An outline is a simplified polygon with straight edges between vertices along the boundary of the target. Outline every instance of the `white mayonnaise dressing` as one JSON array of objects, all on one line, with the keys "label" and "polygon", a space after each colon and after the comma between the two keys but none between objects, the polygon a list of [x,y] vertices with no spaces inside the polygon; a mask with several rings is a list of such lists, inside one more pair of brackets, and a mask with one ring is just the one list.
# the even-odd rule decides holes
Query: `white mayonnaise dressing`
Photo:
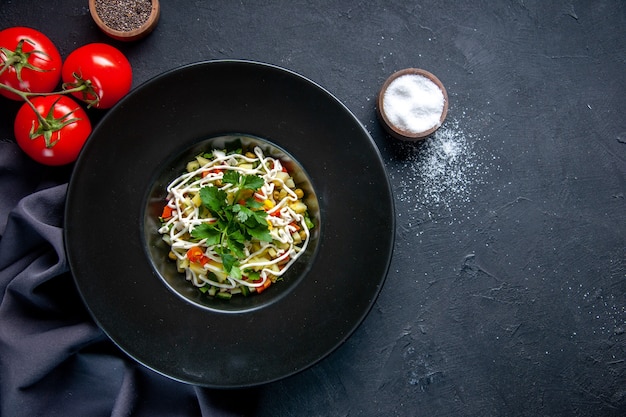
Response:
[{"label": "white mayonnaise dressing", "polygon": [[[167,206],[172,209],[172,217],[162,224],[158,231],[170,246],[176,258],[182,261],[186,260],[186,251],[195,246],[200,246],[210,261],[205,264],[202,271],[188,267],[185,268],[186,279],[199,287],[209,284],[220,288],[233,289],[241,284],[250,287],[262,287],[270,276],[281,277],[306,249],[310,239],[310,232],[303,215],[295,212],[288,204],[298,201],[296,194],[280,177],[283,170],[280,160],[265,156],[259,147],[254,147],[254,158],[238,154],[226,155],[224,151],[213,150],[213,159],[204,165],[173,180],[167,187]],[[222,265],[221,257],[215,252],[215,246],[206,246],[206,239],[199,241],[190,241],[190,234],[197,225],[218,221],[211,217],[202,217],[201,210],[191,199],[202,187],[215,186],[233,195],[238,191],[233,184],[220,184],[226,170],[238,171],[242,175],[255,175],[264,179],[264,184],[254,195],[257,200],[267,201],[279,184],[286,191],[287,195],[266,211],[272,242],[257,242],[258,250],[251,252],[252,242],[246,242],[244,251],[245,259],[240,259],[239,269],[243,271],[247,269],[260,269],[260,281],[252,282],[226,275]],[[296,244],[292,234],[303,230],[306,237]],[[269,252],[276,253],[269,261],[260,260],[261,255]],[[216,276],[225,278],[219,282],[207,277],[207,271],[213,272]],[[257,164],[257,168],[248,168]]]}]

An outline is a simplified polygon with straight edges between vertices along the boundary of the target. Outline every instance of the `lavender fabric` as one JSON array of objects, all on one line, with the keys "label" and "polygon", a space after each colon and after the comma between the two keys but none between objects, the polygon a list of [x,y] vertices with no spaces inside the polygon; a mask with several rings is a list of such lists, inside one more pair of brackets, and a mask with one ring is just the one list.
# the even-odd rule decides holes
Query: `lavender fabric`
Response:
[{"label": "lavender fabric", "polygon": [[64,206],[67,183],[56,183],[50,170],[33,164],[24,157],[14,143],[1,142],[0,150],[0,415],[9,417],[60,416],[222,416],[246,414],[245,410],[228,408],[219,402],[225,397],[208,390],[176,382],[153,372],[131,360],[113,344],[93,322],[75,287],[65,255],[63,237]]}]

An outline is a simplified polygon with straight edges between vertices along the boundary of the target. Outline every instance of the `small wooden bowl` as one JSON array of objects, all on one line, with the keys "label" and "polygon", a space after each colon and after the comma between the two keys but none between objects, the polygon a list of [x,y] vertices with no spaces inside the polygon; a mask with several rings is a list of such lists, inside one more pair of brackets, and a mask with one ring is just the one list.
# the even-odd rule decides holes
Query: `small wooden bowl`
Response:
[{"label": "small wooden bowl", "polygon": [[[424,139],[435,132],[443,123],[446,117],[448,109],[448,97],[446,89],[438,78],[431,73],[425,70],[416,68],[407,68],[393,73],[383,84],[379,93],[377,103],[377,113],[385,129],[392,137],[406,141],[416,141]],[[426,131],[416,133],[405,130],[391,123],[385,112],[383,103],[385,93],[390,84],[396,79],[404,75],[410,74],[418,75],[426,77],[439,87],[443,95],[444,103],[442,111],[439,119],[439,123]]]},{"label": "small wooden bowl", "polygon": [[138,28],[128,31],[124,31],[116,30],[107,26],[98,14],[96,10],[96,0],[89,0],[89,9],[92,17],[98,27],[106,34],[112,38],[121,41],[134,41],[142,38],[149,34],[156,27],[160,14],[160,5],[158,0],[151,0],[152,7],[151,8],[151,12],[147,20]]}]

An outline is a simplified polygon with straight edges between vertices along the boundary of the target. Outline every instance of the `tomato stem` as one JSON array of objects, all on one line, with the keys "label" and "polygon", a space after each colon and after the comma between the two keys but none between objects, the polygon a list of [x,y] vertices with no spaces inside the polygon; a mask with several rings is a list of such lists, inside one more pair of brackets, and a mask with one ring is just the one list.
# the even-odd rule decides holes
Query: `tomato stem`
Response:
[{"label": "tomato stem", "polygon": [[[25,100],[29,97],[38,96],[47,96],[63,94],[70,94],[75,92],[79,92],[83,91],[88,90],[88,85],[84,84],[68,89],[64,89],[60,91],[56,91],[45,93],[36,93],[19,90],[5,84],[0,83],[0,88],[4,89],[13,93],[19,96]],[[2,72],[0,70],[0,75]]]},{"label": "tomato stem", "polygon": [[[4,83],[0,82],[0,88],[12,93],[22,99],[30,108],[36,116],[39,125],[37,128],[33,120],[29,136],[31,141],[43,135],[46,148],[52,148],[60,139],[52,140],[53,134],[60,131],[67,126],[80,120],[80,118],[73,116],[75,109],[58,118],[54,116],[54,109],[61,97],[54,101],[45,116],[40,113],[29,97],[60,95],[82,92],[84,101],[88,102],[88,108],[98,103],[99,98],[92,86],[90,80],[84,80],[78,76],[76,84],[62,84],[62,91],[58,91],[46,93],[40,92],[36,93],[20,90]],[[0,57],[2,61],[0,68],[0,76],[11,67],[15,70],[18,81],[22,83],[21,71],[25,68],[39,72],[45,72],[49,70],[36,67],[29,62],[31,55],[36,54],[48,57],[45,52],[37,50],[27,52],[23,51],[24,42],[34,45],[31,40],[24,38],[19,41],[14,51],[0,46]],[[95,99],[88,98],[95,97]]]},{"label": "tomato stem", "polygon": [[0,75],[2,74],[8,69],[15,63],[17,62],[17,59],[14,57],[9,57],[3,61],[3,65],[1,69],[0,70]]},{"label": "tomato stem", "polygon": [[[72,75],[75,80],[75,82],[62,83],[62,88],[64,92],[78,92],[82,91],[82,97],[83,101],[87,102],[89,107],[96,105],[99,101],[99,97],[92,85],[91,80],[87,79],[88,80],[83,79],[81,74],[77,73],[73,73]],[[95,97],[92,99],[89,97]]]},{"label": "tomato stem", "polygon": [[[63,94],[69,94],[83,91],[85,95],[91,93],[97,98],[88,102],[88,108],[97,103],[99,99],[92,88],[89,80],[85,81],[81,79],[80,82],[74,85],[68,84],[63,85],[63,90],[46,93],[34,93],[20,90],[0,82],[0,88],[8,91],[20,97],[34,112],[40,125],[39,129],[35,130],[33,125],[31,139],[43,135],[46,142],[46,147],[52,147],[56,143],[50,141],[52,133],[59,130],[69,124],[79,119],[66,119],[72,114],[67,114],[62,118],[57,120],[65,120],[65,122],[59,124],[54,118],[49,119],[41,115],[29,98],[35,96],[49,96]],[[0,70],[1,74],[16,63],[18,64],[22,62],[22,57],[17,53],[21,51],[21,46],[24,40],[21,40],[15,52],[0,48],[2,52],[6,57]],[[73,88],[64,88],[71,85]],[[20,78],[18,70],[18,79]],[[33,67],[32,69],[39,70]]]},{"label": "tomato stem", "polygon": [[43,135],[45,141],[46,147],[50,148],[56,144],[56,141],[50,141],[54,132],[59,131],[66,126],[79,120],[78,118],[69,118],[73,112],[71,112],[58,119],[54,118],[52,114],[56,101],[52,106],[46,118],[40,114],[36,107],[28,97],[31,96],[48,96],[84,90],[84,86],[76,87],[75,89],[65,90],[61,93],[57,92],[49,93],[28,93],[0,83],[0,87],[17,95],[23,99],[36,115],[39,125],[36,130],[33,125],[31,129],[31,140]]},{"label": "tomato stem", "polygon": [[36,108],[28,98],[28,96],[37,95],[45,95],[43,94],[28,93],[14,88],[4,84],[0,82],[0,88],[4,89],[13,93],[17,95],[23,99],[35,113],[41,126],[42,126],[44,130],[48,130],[51,128],[49,124],[42,115],[40,115]]},{"label": "tomato stem", "polygon": [[30,56],[34,54],[39,54],[48,57],[48,54],[44,53],[43,51],[35,50],[28,52],[23,52],[23,46],[25,42],[34,45],[36,44],[27,38],[20,39],[14,51],[0,46],[0,51],[5,57],[3,60],[3,68],[0,74],[5,71],[9,67],[14,67],[18,81],[22,82],[21,73],[22,69],[26,68],[38,72],[46,72],[47,70],[36,67],[29,62]]},{"label": "tomato stem", "polygon": [[41,127],[45,130],[50,130],[51,128],[50,124],[47,121],[38,111],[37,109],[30,100],[25,100],[25,101],[33,111],[36,115]]},{"label": "tomato stem", "polygon": [[[28,103],[28,97],[35,96],[47,96],[61,94],[69,94],[83,92],[83,100],[87,103],[89,108],[95,105],[99,102],[99,97],[92,86],[90,80],[85,80],[78,74],[74,74],[76,81],[75,83],[64,83],[62,86],[62,91],[57,91],[46,93],[34,93],[27,91],[18,90],[0,82],[0,87],[17,95]],[[21,69],[26,68],[34,71],[43,72],[48,71],[31,65],[28,61],[32,54],[39,54],[47,57],[48,55],[42,51],[36,50],[28,52],[23,52],[23,44],[26,42],[32,45],[35,45],[31,40],[24,38],[19,41],[14,51],[7,48],[0,47],[0,53],[4,56],[2,60],[2,66],[0,69],[0,75],[13,66],[16,72],[17,79],[21,82]],[[88,97],[96,97],[91,99]]]},{"label": "tomato stem", "polygon": [[40,122],[40,125],[36,130],[34,124],[31,128],[30,137],[31,141],[41,136],[45,137],[44,138],[46,148],[51,148],[58,142],[59,138],[52,142],[52,134],[75,122],[79,121],[80,119],[75,117],[70,118],[75,110],[71,111],[59,118],[54,117],[54,113],[55,107],[61,98],[60,95],[51,105],[45,118],[37,112],[36,113]]}]

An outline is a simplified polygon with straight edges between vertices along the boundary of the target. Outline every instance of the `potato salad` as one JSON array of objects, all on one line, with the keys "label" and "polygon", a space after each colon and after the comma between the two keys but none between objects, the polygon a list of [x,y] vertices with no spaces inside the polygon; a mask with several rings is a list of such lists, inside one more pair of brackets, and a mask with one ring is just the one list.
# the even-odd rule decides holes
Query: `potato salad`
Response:
[{"label": "potato salad", "polygon": [[159,232],[170,248],[169,257],[176,265],[179,272],[202,292],[218,298],[229,299],[235,294],[248,295],[261,293],[272,284],[277,282],[305,251],[309,243],[313,226],[304,198],[304,191],[297,187],[292,176],[279,160],[265,155],[258,146],[248,152],[217,150],[199,155],[187,163],[186,172],[175,179],[167,187],[166,203],[161,214]]}]

